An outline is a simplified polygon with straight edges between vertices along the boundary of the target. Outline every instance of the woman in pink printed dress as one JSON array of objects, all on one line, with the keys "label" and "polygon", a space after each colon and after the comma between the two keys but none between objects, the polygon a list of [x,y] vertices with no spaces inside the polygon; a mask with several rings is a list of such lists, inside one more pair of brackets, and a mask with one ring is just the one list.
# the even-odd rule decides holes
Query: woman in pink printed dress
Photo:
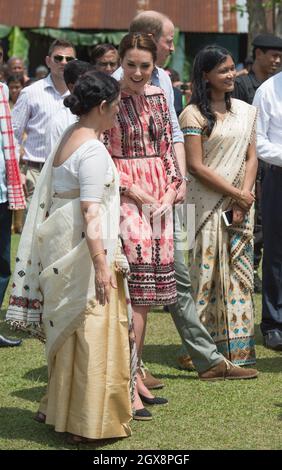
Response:
[{"label": "woman in pink printed dress", "polygon": [[[121,234],[131,271],[129,284],[139,362],[140,361],[144,342],[147,314],[151,306],[176,303],[176,286],[174,266],[172,206],[182,180],[177,164],[172,141],[170,115],[164,94],[160,88],[148,84],[155,65],[157,50],[151,35],[131,33],[124,37],[119,48],[123,71],[121,101],[116,126],[105,134],[105,143],[116,165],[120,176],[121,206]],[[155,404],[162,404],[168,401],[153,396],[145,386],[138,374],[135,410],[140,419],[149,413],[142,406],[141,398],[144,403]]]}]

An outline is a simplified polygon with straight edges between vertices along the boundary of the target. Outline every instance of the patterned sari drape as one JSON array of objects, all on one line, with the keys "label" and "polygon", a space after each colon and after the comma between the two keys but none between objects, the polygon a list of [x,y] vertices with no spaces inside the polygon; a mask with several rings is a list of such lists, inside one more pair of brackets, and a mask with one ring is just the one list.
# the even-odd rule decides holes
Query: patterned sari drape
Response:
[{"label": "patterned sari drape", "polygon": [[[188,202],[195,205],[195,226],[196,230],[194,250],[190,255],[190,267],[196,305],[200,318],[217,344],[219,350],[229,359],[238,364],[255,363],[254,338],[253,303],[252,297],[253,283],[253,210],[248,212],[242,224],[233,225],[227,230],[222,221],[222,211],[227,210],[232,204],[231,199],[209,188],[191,175],[188,184]],[[201,135],[204,163],[236,187],[241,188],[243,184],[245,175],[247,148],[254,135],[256,112],[255,108],[241,101],[233,99],[231,112],[222,120],[218,120],[209,138],[204,135],[205,120],[195,105],[190,105],[185,109],[180,118],[181,127],[185,135]]]}]

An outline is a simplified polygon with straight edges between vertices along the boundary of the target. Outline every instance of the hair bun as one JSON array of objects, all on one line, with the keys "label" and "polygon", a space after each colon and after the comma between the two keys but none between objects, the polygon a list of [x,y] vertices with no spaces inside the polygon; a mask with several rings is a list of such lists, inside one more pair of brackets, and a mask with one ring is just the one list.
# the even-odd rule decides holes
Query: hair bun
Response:
[{"label": "hair bun", "polygon": [[83,108],[77,96],[71,94],[64,99],[64,105],[69,108],[72,113],[79,116],[82,112],[83,111],[82,107]]},{"label": "hair bun", "polygon": [[96,94],[100,94],[102,90],[102,88],[97,84],[92,87],[92,92]]},{"label": "hair bun", "polygon": [[81,116],[89,113],[92,109],[101,104],[104,100],[109,104],[118,97],[120,90],[118,82],[113,78],[101,72],[91,70],[79,77],[75,84],[72,94],[66,97],[64,101],[65,106],[69,108],[72,113],[80,117]]}]

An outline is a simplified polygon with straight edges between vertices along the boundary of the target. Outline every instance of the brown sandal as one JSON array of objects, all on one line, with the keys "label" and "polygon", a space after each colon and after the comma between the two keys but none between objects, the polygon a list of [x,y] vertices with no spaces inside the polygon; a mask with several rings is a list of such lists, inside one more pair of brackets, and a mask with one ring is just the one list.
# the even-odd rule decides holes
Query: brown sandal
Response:
[{"label": "brown sandal", "polygon": [[35,420],[40,423],[45,423],[46,419],[46,415],[39,411],[38,411],[34,417],[34,421]]},{"label": "brown sandal", "polygon": [[97,440],[95,439],[87,438],[82,436],[71,434],[70,434],[67,439],[67,441],[68,443],[73,445],[82,444],[88,444],[97,442]]}]

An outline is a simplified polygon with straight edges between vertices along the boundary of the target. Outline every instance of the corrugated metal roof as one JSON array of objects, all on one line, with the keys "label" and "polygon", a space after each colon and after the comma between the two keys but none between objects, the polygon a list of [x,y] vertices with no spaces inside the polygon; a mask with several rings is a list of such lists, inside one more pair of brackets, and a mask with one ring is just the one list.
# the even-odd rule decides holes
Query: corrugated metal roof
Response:
[{"label": "corrugated metal roof", "polygon": [[24,5],[22,1],[20,4],[17,0],[1,0],[0,5],[0,12],[1,24],[12,26],[18,25],[19,26],[38,27],[40,23],[40,13],[42,1],[40,0],[26,0]]},{"label": "corrugated metal roof", "polygon": [[0,0],[0,23],[8,25],[16,25],[24,28],[41,27],[87,29],[102,29],[127,30],[130,22],[137,12],[143,9],[153,9],[167,14],[181,31],[192,32],[219,32],[232,33],[237,32],[237,23],[236,12],[231,10],[231,6],[236,4],[236,0],[115,0],[25,0],[21,2],[17,0]]}]

